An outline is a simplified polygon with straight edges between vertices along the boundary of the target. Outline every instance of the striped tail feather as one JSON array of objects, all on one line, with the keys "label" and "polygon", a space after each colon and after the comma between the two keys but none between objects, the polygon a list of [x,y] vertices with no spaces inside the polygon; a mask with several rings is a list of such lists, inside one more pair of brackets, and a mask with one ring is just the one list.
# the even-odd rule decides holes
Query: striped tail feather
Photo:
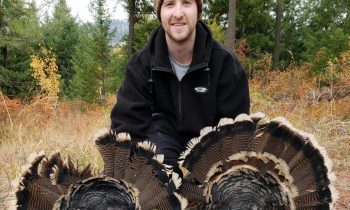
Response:
[{"label": "striped tail feather", "polygon": [[[62,194],[66,194],[69,189],[72,185],[90,177],[94,176],[92,169],[90,165],[85,166],[83,169],[79,169],[77,165],[75,165],[69,157],[63,162],[62,160],[63,165],[59,167],[55,167],[54,166],[53,171],[50,175],[51,180],[52,184],[57,185],[57,186],[60,190],[61,188]],[[59,156],[59,152],[58,154],[57,152],[55,156]]]},{"label": "striped tail feather", "polygon": [[138,143],[134,149],[130,154],[130,157],[128,162],[127,165],[128,166],[125,171],[123,177],[123,179],[130,183],[134,184],[139,179],[146,179],[151,177],[147,176],[152,174],[152,167],[148,167],[150,166],[150,161],[155,155],[155,145],[150,143],[151,142],[141,142],[143,143]]},{"label": "striped tail feather", "polygon": [[131,139],[129,135],[125,133],[118,134],[107,129],[102,129],[97,131],[94,137],[94,141],[97,148],[100,153],[104,163],[104,174],[110,177],[114,177],[116,179],[120,179],[124,177],[125,170],[127,167],[128,160],[131,149]]}]

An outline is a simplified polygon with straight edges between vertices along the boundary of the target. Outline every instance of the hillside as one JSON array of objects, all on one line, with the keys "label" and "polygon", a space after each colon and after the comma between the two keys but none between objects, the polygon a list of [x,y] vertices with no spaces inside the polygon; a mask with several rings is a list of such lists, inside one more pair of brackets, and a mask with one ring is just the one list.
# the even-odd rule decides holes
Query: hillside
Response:
[{"label": "hillside", "polygon": [[111,29],[115,29],[116,31],[115,35],[112,40],[112,43],[115,44],[119,42],[124,35],[128,33],[128,24],[127,20],[112,20],[111,25]]}]

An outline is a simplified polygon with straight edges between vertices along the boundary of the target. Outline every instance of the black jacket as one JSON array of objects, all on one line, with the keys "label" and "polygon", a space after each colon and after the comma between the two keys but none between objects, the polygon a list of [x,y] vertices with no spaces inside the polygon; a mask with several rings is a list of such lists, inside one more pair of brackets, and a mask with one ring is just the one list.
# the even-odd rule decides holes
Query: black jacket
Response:
[{"label": "black jacket", "polygon": [[223,117],[235,118],[239,113],[249,113],[250,103],[247,76],[236,56],[212,39],[210,31],[205,24],[199,21],[196,27],[196,37],[192,62],[188,71],[180,82],[173,71],[169,59],[164,29],[160,27],[153,33],[148,44],[144,49],[132,56],[127,66],[125,79],[117,95],[117,102],[111,113],[111,128],[118,132],[127,132],[136,137],[145,137],[152,120],[152,114],[161,113],[169,119],[180,134],[188,139],[199,135],[199,130],[206,126],[213,126]]}]

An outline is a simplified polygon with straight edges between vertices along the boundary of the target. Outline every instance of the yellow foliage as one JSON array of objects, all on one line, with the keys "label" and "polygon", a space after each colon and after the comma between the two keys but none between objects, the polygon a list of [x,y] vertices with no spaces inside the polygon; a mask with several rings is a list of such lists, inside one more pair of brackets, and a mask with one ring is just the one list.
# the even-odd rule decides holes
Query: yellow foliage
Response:
[{"label": "yellow foliage", "polygon": [[114,53],[118,56],[116,57],[120,57],[122,55],[123,51],[124,50],[120,47],[116,47],[118,48],[114,48]]},{"label": "yellow foliage", "polygon": [[210,21],[208,25],[212,32],[214,38],[218,41],[224,44],[225,44],[226,40],[226,36],[223,29],[223,26],[219,24],[216,17],[215,16],[214,20]]},{"label": "yellow foliage", "polygon": [[[341,65],[342,70],[349,71],[350,71],[350,50],[348,50],[344,52],[339,56],[340,67]],[[350,46],[350,35],[349,37],[349,48]]]},{"label": "yellow foliage", "polygon": [[42,45],[40,45],[40,54],[38,55],[34,55],[36,54],[31,55],[31,64],[30,62],[31,70],[31,74],[34,78],[38,80],[39,85],[41,88],[42,94],[49,97],[56,98],[58,97],[59,89],[59,80],[60,76],[58,72],[58,68],[56,63],[56,59],[54,53],[49,49]]}]

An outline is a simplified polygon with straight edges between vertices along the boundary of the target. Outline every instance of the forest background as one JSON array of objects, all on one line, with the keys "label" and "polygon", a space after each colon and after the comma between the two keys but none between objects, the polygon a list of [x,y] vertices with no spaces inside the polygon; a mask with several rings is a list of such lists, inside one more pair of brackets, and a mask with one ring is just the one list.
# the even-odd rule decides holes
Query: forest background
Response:
[{"label": "forest background", "polygon": [[[49,16],[40,15],[38,6],[31,1],[17,0],[0,0],[0,197],[0,209],[4,207],[7,198],[11,189],[11,180],[19,177],[21,165],[25,164],[30,153],[43,150],[48,154],[59,149],[64,157],[70,156],[82,165],[90,163],[97,168],[102,168],[102,162],[91,141],[94,132],[100,128],[109,126],[109,113],[115,101],[115,94],[123,80],[126,64],[131,54],[142,48],[152,32],[160,24],[153,13],[153,4],[151,0],[116,0],[116,3],[122,3],[129,15],[128,22],[128,32],[117,44],[113,38],[121,27],[113,28],[111,16],[104,0],[90,0],[90,9],[95,22],[80,23],[71,13],[65,0],[45,0],[54,5],[53,15]],[[335,185],[339,193],[339,198],[336,204],[337,209],[350,209],[350,12],[350,0],[252,0],[246,1],[226,0],[206,0],[202,20],[209,25],[215,38],[233,50],[240,59],[249,77],[252,106],[251,112],[263,112],[271,117],[284,116],[296,127],[313,134],[327,150],[332,159],[337,180]]]}]

